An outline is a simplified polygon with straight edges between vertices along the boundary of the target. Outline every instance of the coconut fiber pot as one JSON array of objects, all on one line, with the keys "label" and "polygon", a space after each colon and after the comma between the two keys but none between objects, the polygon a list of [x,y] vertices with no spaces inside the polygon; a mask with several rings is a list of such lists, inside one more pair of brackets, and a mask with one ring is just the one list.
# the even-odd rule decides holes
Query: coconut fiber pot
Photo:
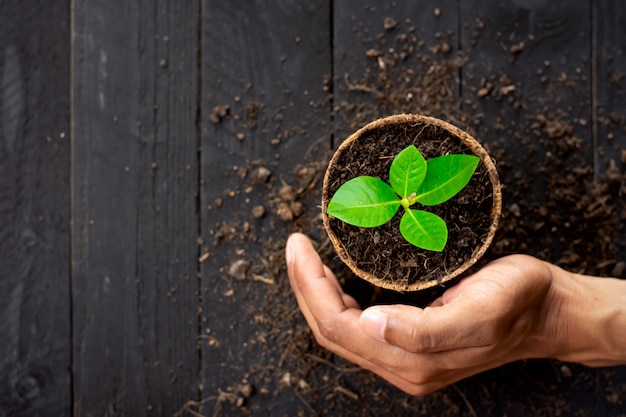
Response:
[{"label": "coconut fiber pot", "polygon": [[[358,276],[379,287],[403,292],[421,290],[450,281],[460,276],[480,259],[493,240],[501,214],[501,186],[495,164],[485,149],[471,136],[453,125],[438,119],[420,115],[402,114],[379,119],[370,123],[353,134],[342,143],[331,160],[324,178],[322,197],[322,211],[324,226],[337,253],[344,263]],[[394,157],[409,145],[414,145],[422,154],[426,160],[447,154],[472,154],[479,157],[480,161],[467,186],[449,200],[436,206],[422,207],[417,203],[410,208],[422,209],[436,214],[444,220],[448,229],[448,241],[441,252],[422,249],[407,242],[399,231],[400,213],[396,214],[388,223],[378,227],[364,228],[353,226],[329,215],[327,211],[329,201],[342,184],[358,176],[372,176],[389,183],[389,170]]]}]

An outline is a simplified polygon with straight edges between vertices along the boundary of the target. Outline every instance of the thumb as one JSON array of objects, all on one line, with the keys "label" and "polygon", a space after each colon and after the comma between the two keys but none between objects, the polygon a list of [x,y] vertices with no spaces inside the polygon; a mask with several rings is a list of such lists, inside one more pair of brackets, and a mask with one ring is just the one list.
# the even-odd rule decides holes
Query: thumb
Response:
[{"label": "thumb", "polygon": [[454,303],[433,307],[421,308],[405,305],[376,306],[368,308],[360,314],[359,325],[363,331],[371,337],[398,347],[406,351],[414,353],[432,353],[472,346],[479,346],[484,344],[480,329],[476,322],[467,317],[467,312]]}]

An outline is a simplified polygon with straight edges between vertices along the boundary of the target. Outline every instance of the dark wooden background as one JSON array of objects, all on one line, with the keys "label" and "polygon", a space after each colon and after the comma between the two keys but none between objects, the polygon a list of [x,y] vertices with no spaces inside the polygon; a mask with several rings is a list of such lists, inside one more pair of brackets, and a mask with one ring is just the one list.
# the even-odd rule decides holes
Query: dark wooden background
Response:
[{"label": "dark wooden background", "polygon": [[[243,408],[224,401],[224,408],[216,407],[222,389],[245,382],[260,361],[254,322],[236,315],[240,304],[258,301],[245,290],[229,295],[223,272],[242,251],[258,259],[262,254],[259,241],[212,247],[216,230],[234,219],[248,219],[250,208],[266,199],[262,186],[248,192],[237,189],[237,167],[251,160],[269,161],[275,176],[287,175],[301,161],[308,146],[322,137],[330,149],[333,112],[322,85],[325,79],[337,82],[346,74],[363,72],[364,37],[380,32],[384,17],[409,18],[427,44],[440,32],[445,33],[454,52],[461,49],[470,63],[459,72],[458,99],[466,106],[477,106],[484,115],[483,125],[521,123],[525,113],[494,101],[470,101],[469,93],[500,72],[512,74],[526,106],[565,107],[578,122],[575,133],[584,140],[577,153],[594,165],[597,180],[626,146],[624,130],[610,131],[602,120],[607,113],[626,117],[623,85],[612,81],[626,74],[626,3],[613,0],[501,0],[435,0],[380,2],[371,7],[356,1],[82,0],[70,2],[39,0],[2,0],[0,10],[0,416],[114,416],[173,415],[189,401],[205,402],[204,415],[290,415],[303,414],[338,415],[338,411],[306,408],[294,389],[278,396],[256,393]],[[619,368],[610,374],[593,371],[594,382],[584,393],[563,383],[558,389],[573,403],[566,415],[626,416],[626,372]],[[244,94],[247,103],[262,103],[260,127],[243,140],[237,140],[238,126],[232,119],[218,128],[211,118],[214,106],[231,103]],[[549,398],[540,403],[517,404],[515,410],[496,401],[495,415],[532,415],[537,408],[553,416]],[[553,92],[536,75],[538,67],[576,81]],[[256,223],[258,240],[285,239],[288,226],[267,227]],[[530,33],[536,40],[512,61],[510,48]],[[280,134],[281,120],[302,124],[301,135]],[[455,398],[460,415],[477,415],[459,396]],[[517,137],[494,139],[515,154]],[[346,92],[336,88],[333,101],[350,100]],[[475,44],[477,19],[485,23]],[[358,416],[359,402],[346,404]],[[195,405],[181,415],[191,415],[201,408]],[[608,383],[617,397],[606,395]],[[312,102],[329,104],[313,109]]]}]

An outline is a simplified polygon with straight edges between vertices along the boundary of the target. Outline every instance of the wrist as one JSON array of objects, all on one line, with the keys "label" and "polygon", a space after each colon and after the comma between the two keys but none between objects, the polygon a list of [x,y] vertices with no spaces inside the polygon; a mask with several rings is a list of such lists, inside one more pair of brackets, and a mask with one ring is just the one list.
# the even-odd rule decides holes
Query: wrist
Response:
[{"label": "wrist", "polygon": [[535,357],[550,357],[565,361],[579,363],[589,366],[612,366],[626,363],[626,282],[612,278],[602,278],[586,276],[568,272],[553,265],[548,265],[552,278],[552,283],[544,304],[544,309],[537,334],[533,339]]}]

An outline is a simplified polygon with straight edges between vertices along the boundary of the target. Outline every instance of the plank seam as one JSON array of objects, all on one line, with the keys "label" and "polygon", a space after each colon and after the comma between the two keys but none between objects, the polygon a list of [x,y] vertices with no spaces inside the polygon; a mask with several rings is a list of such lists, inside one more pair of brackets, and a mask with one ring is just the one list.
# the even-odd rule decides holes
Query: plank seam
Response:
[{"label": "plank seam", "polygon": [[[196,171],[197,169],[196,198],[197,234],[198,238],[197,251],[197,266],[196,277],[198,290],[197,294],[198,310],[203,306],[202,287],[202,266],[200,261],[202,253],[203,242],[199,239],[202,235],[202,196],[201,192],[202,176],[202,87],[202,57],[203,9],[203,0],[197,0],[197,13],[196,66],[196,121]],[[203,367],[203,349],[198,345],[197,352],[198,365],[197,372],[197,400],[200,401],[202,397]],[[197,340],[201,340],[202,330],[202,320],[197,315]]]},{"label": "plank seam", "polygon": [[591,109],[591,122],[592,166],[592,170],[594,177],[594,181],[598,182],[601,180],[599,170],[600,166],[598,159],[598,154],[597,150],[599,142],[598,137],[598,131],[597,92],[597,52],[593,45],[597,43],[598,32],[597,34],[596,19],[596,4],[594,0],[590,0],[590,35],[589,39],[591,55],[590,60],[591,95],[590,93]]},{"label": "plank seam", "polygon": [[74,350],[75,342],[74,299],[73,284],[75,277],[75,267],[74,256],[75,254],[74,239],[76,231],[75,226],[75,221],[74,202],[75,198],[74,169],[75,132],[74,115],[74,80],[75,70],[74,66],[75,44],[75,0],[70,0],[68,3],[69,37],[68,41],[69,45],[68,64],[69,72],[68,76],[69,114],[69,188],[69,218],[70,222],[69,227],[70,236],[69,240],[69,296],[68,304],[69,314],[69,335],[70,341],[69,356],[70,368],[69,372],[70,384],[70,416],[76,417],[77,413],[76,397],[75,362],[76,358]]},{"label": "plank seam", "polygon": [[334,2],[333,0],[329,0],[329,22],[330,26],[329,31],[330,53],[330,85],[331,91],[329,103],[330,107],[330,143],[331,149],[335,149],[335,117],[334,108],[335,76],[334,65],[335,67],[334,56],[334,39],[335,21]]}]

